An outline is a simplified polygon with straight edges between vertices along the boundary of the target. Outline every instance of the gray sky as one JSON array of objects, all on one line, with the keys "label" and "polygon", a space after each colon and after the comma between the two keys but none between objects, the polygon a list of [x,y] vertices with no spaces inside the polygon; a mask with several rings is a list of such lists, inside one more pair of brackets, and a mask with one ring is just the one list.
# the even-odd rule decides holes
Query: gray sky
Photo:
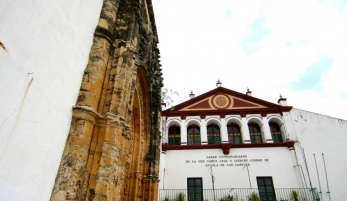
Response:
[{"label": "gray sky", "polygon": [[152,0],[158,33],[165,88],[169,88],[179,92],[180,96],[175,97],[175,105],[189,99],[190,89],[197,96],[215,88],[218,78],[223,83],[223,87],[243,93],[249,87],[252,92],[253,96],[276,104],[280,93],[287,99],[289,105],[302,109],[343,119],[347,119],[347,75],[347,0],[336,1],[310,0],[273,1],[209,0]]}]

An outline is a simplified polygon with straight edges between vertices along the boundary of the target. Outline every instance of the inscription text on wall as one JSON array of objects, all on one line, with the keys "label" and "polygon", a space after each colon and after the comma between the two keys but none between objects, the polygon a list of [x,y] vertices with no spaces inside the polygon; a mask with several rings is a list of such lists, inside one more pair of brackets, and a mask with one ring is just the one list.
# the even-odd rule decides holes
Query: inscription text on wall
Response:
[{"label": "inscription text on wall", "polygon": [[223,156],[209,155],[211,156],[206,156],[205,159],[201,159],[197,160],[196,159],[190,160],[186,160],[186,163],[191,164],[198,164],[196,163],[203,164],[207,167],[221,167],[230,166],[228,167],[235,166],[250,166],[251,163],[268,162],[269,162],[269,159],[255,158],[250,158],[249,159],[247,155],[226,155],[228,156],[222,155]]}]

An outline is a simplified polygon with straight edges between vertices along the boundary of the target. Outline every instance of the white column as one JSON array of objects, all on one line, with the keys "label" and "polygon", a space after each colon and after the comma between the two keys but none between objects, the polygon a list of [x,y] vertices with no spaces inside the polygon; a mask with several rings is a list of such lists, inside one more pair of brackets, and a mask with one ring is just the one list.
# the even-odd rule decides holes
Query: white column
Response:
[{"label": "white column", "polygon": [[226,123],[225,118],[221,118],[221,129],[220,127],[221,133],[221,140],[222,142],[220,143],[227,143],[229,142],[228,138],[227,127]]},{"label": "white column", "polygon": [[273,143],[273,142],[270,129],[268,120],[266,116],[264,117],[263,118],[263,127],[262,125],[263,129],[264,137],[263,139],[265,139],[265,143]]},{"label": "white column", "polygon": [[207,127],[205,119],[201,119],[200,136],[201,134],[201,144],[204,145],[208,144],[207,135]]},{"label": "white column", "polygon": [[181,130],[181,145],[187,145],[187,130],[186,121],[187,120],[183,119],[181,121],[181,128],[180,126]]},{"label": "white column", "polygon": [[249,130],[248,129],[247,121],[245,117],[242,117],[242,128],[241,126],[242,132],[242,137],[243,143],[251,143]]},{"label": "white column", "polygon": [[169,142],[169,126],[167,126],[166,122],[168,121],[165,121],[165,128],[163,129],[164,131],[164,135],[163,133],[164,139],[163,138],[164,142],[168,144]]}]

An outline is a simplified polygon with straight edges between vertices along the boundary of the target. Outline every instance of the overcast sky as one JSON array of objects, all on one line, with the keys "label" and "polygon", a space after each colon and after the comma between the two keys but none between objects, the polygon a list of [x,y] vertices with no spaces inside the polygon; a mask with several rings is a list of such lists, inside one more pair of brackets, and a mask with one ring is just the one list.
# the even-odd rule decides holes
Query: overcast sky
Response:
[{"label": "overcast sky", "polygon": [[179,92],[180,96],[175,97],[175,105],[189,99],[190,89],[197,96],[215,88],[218,78],[223,83],[223,87],[243,93],[250,87],[253,96],[276,104],[280,93],[287,99],[289,106],[347,120],[347,1],[301,0],[272,1],[218,0],[152,0],[158,33],[165,88],[169,88]]}]

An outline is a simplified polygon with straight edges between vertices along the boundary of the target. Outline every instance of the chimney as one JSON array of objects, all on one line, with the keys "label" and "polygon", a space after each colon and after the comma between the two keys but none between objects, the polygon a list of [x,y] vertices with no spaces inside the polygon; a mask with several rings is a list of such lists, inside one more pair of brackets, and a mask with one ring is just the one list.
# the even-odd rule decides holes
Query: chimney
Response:
[{"label": "chimney", "polygon": [[247,86],[247,90],[246,95],[248,96],[252,96],[252,91],[250,91],[250,90]]},{"label": "chimney", "polygon": [[195,95],[192,90],[191,91],[190,96],[189,94],[190,99],[195,98]]},{"label": "chimney", "polygon": [[219,78],[216,85],[217,87],[221,87],[222,86],[222,82],[220,82]]},{"label": "chimney", "polygon": [[288,106],[286,99],[285,97],[284,99],[280,93],[280,97],[278,101],[278,104],[282,106]]},{"label": "chimney", "polygon": [[161,108],[163,112],[166,108],[166,103],[161,103]]}]

